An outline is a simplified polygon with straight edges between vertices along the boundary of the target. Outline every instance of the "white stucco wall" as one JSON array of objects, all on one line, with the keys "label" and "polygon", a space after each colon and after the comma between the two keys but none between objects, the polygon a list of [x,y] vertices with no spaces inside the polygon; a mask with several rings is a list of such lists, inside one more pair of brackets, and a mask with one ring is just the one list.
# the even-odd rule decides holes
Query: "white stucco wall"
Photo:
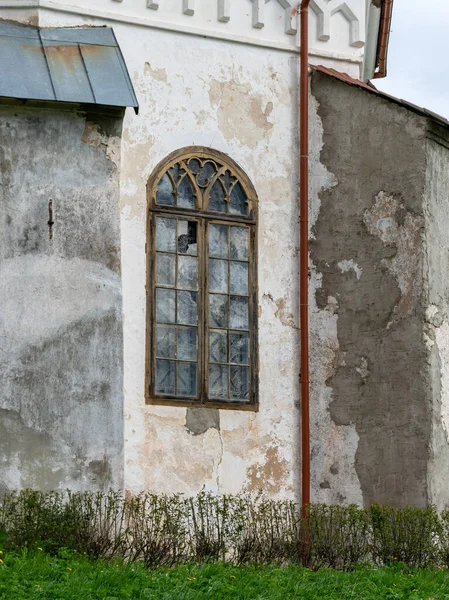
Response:
[{"label": "white stucco wall", "polygon": [[[0,4],[3,18],[19,18],[44,26],[95,25],[113,26],[131,76],[140,105],[139,116],[127,110],[122,145],[121,198],[122,272],[124,304],[125,486],[134,493],[144,489],[160,492],[196,493],[203,487],[216,492],[264,491],[277,496],[297,496],[299,488],[299,426],[298,278],[298,171],[298,54],[295,13],[290,21],[285,15],[290,2],[275,0],[259,4],[264,11],[256,21],[251,0],[216,1],[212,0],[159,0],[157,8],[146,8],[144,0],[75,0],[68,2],[28,2],[21,12],[21,0]],[[220,426],[194,436],[186,427],[186,408],[145,406],[144,392],[146,304],[145,242],[146,238],[146,183],[155,166],[170,152],[189,145],[209,146],[227,154],[247,172],[259,196],[259,269],[260,412],[220,411]],[[311,13],[311,60],[359,76],[365,29],[365,1],[350,0],[346,3],[314,1]],[[326,385],[326,368],[323,363],[314,393],[320,402],[319,416],[313,426],[315,437],[329,442],[317,450],[317,471],[327,470],[335,457],[349,468],[341,477],[353,478],[353,453],[358,441],[350,427],[331,430]],[[320,188],[332,186],[332,174],[326,173],[319,163],[322,133],[318,119],[312,109],[312,196],[315,209]],[[330,312],[325,323],[312,321],[321,334],[316,346],[319,353],[335,341],[335,319]],[[355,479],[353,499],[360,500]],[[330,14],[342,4],[345,10]],[[286,34],[286,22],[292,31]]]}]

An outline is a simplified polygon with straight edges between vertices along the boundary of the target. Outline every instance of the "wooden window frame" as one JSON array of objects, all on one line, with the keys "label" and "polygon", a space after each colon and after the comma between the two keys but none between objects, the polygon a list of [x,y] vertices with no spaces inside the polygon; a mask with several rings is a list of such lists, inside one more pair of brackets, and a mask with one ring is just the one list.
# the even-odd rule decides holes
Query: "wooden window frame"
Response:
[{"label": "wooden window frame", "polygon": [[[154,170],[147,183],[147,202],[148,208],[146,253],[147,257],[146,318],[145,401],[150,405],[215,408],[229,410],[258,411],[259,406],[258,381],[259,368],[258,345],[258,295],[257,272],[257,213],[258,201],[256,192],[249,178],[237,164],[227,156],[213,149],[194,146],[179,150],[166,157]],[[156,285],[156,238],[155,234],[156,218],[161,216],[194,220],[198,223],[198,247],[197,251],[198,269],[198,320],[197,324],[198,338],[198,399],[155,394],[155,378],[156,304],[154,300]],[[209,363],[208,348],[209,343],[208,326],[208,228],[211,223],[248,227],[249,233],[249,258],[248,262],[249,276],[248,284],[250,357],[249,363],[250,375],[250,396],[247,402],[224,400],[208,400],[208,367]],[[156,204],[157,185],[162,176],[175,164],[193,158],[210,159],[226,168],[237,178],[247,197],[249,209],[248,216],[233,215],[204,210],[203,206],[195,209],[161,205]],[[210,186],[202,193],[196,190],[207,203]]]}]

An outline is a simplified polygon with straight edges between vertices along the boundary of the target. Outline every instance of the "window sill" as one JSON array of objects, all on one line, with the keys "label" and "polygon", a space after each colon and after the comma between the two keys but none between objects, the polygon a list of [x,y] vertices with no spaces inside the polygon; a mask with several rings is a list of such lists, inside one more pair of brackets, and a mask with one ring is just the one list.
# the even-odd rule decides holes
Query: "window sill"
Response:
[{"label": "window sill", "polygon": [[146,397],[146,405],[167,406],[172,406],[192,408],[208,408],[228,410],[246,411],[255,412],[259,412],[259,405],[257,404],[213,401],[209,401],[202,403],[197,400],[193,400],[179,399],[181,400],[167,398],[167,399],[148,397]]}]

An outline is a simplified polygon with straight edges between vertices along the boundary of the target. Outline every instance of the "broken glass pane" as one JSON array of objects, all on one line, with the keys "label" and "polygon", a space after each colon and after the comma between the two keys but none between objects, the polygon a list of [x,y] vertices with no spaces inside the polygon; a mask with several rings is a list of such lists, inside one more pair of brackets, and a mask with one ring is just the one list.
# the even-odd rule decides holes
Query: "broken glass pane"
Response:
[{"label": "broken glass pane", "polygon": [[162,360],[158,359],[156,361],[156,374],[155,389],[156,393],[161,394],[166,394],[175,395],[175,361]]},{"label": "broken glass pane", "polygon": [[179,254],[187,254],[197,256],[197,221],[178,220],[178,243],[177,245]]},{"label": "broken glass pane", "polygon": [[157,218],[156,223],[156,250],[161,251],[176,252],[176,220],[167,218]]},{"label": "broken glass pane", "polygon": [[242,262],[230,262],[230,292],[235,294],[248,295],[248,263]]},{"label": "broken glass pane", "polygon": [[234,297],[236,296],[230,298],[230,328],[235,329],[248,329],[248,299],[241,297]]},{"label": "broken glass pane", "polygon": [[197,319],[197,292],[178,291],[178,323],[193,325],[196,325]]},{"label": "broken glass pane", "polygon": [[241,364],[249,364],[249,339],[247,333],[243,333],[229,332],[230,356],[230,363]]},{"label": "broken glass pane", "polygon": [[163,323],[175,323],[175,291],[166,289],[156,288],[156,321]]},{"label": "broken glass pane", "polygon": [[178,327],[177,330],[177,358],[180,360],[196,360],[197,356],[197,339],[196,328],[190,327]]},{"label": "broken glass pane", "polygon": [[209,399],[228,399],[228,367],[226,366],[215,364],[209,365]]},{"label": "broken glass pane", "polygon": [[240,183],[238,181],[233,188],[230,196],[229,211],[230,214],[247,215],[247,202],[246,195]]},{"label": "broken glass pane", "polygon": [[195,198],[193,190],[191,185],[186,175],[182,180],[178,187],[177,206],[185,208],[195,208]]},{"label": "broken glass pane", "polygon": [[177,286],[178,288],[193,289],[197,289],[197,261],[195,257],[185,256],[178,256],[178,277]]},{"label": "broken glass pane", "polygon": [[224,260],[209,259],[209,279],[208,281],[209,291],[228,293],[228,262]]},{"label": "broken glass pane", "polygon": [[156,328],[156,356],[164,358],[175,358],[175,328],[171,326],[157,325]]},{"label": "broken glass pane", "polygon": [[209,230],[209,256],[213,257],[224,258],[228,258],[228,226],[222,225],[211,224]]},{"label": "broken glass pane", "polygon": [[226,328],[228,325],[228,297],[224,295],[209,294],[209,318],[211,327]]},{"label": "broken glass pane", "polygon": [[230,376],[231,398],[232,399],[248,400],[249,396],[249,367],[230,366]]},{"label": "broken glass pane", "polygon": [[225,199],[224,191],[218,179],[211,188],[208,209],[211,211],[226,213],[227,211],[227,203]]},{"label": "broken glass pane", "polygon": [[157,252],[156,257],[156,280],[158,284],[165,285],[173,287],[175,284],[175,266],[176,256],[173,254],[166,254]]},{"label": "broken glass pane", "polygon": [[196,363],[187,363],[177,362],[177,395],[182,396],[195,397],[197,394],[197,367]]},{"label": "broken glass pane", "polygon": [[210,331],[209,344],[209,359],[211,363],[228,363],[227,354],[227,332],[223,331]]},{"label": "broken glass pane", "polygon": [[156,195],[156,200],[157,204],[162,205],[174,205],[175,197],[172,184],[167,174],[164,174],[159,182]]},{"label": "broken glass pane", "polygon": [[249,231],[247,228],[237,227],[231,227],[230,238],[230,254],[232,259],[241,260],[248,260],[248,235]]}]

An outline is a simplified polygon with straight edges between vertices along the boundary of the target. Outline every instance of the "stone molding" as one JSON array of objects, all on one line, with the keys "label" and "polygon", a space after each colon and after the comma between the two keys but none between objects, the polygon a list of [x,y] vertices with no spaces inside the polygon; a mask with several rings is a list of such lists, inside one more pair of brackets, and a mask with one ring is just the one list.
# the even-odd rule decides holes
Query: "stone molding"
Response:
[{"label": "stone molding", "polygon": [[[200,10],[205,0],[176,0],[179,5],[179,12],[165,18],[164,7],[166,0],[109,0],[111,10],[90,5],[86,6],[83,0],[77,5],[73,4],[78,0],[0,0],[0,17],[20,22],[38,24],[44,27],[54,26],[55,20],[49,14],[72,15],[75,19],[75,24],[79,24],[78,18],[98,19],[113,26],[114,22],[139,26],[232,42],[296,54],[300,52],[297,36],[288,33],[289,21],[284,29],[288,35],[273,37],[272,23],[267,20],[263,25],[269,35],[263,35],[263,27],[251,27],[251,11],[254,0],[207,0],[210,28],[205,27],[205,21],[198,23],[196,17],[201,17],[204,13]],[[321,25],[317,23],[317,44],[311,41],[310,49],[311,61],[315,64],[328,64],[328,60],[346,63],[349,69],[357,68],[363,61],[363,56],[360,51],[364,41],[357,44],[354,37],[352,46],[348,43],[347,49],[333,47],[331,34],[327,24],[332,25],[331,14],[328,20],[324,11]],[[240,2],[248,5],[248,28],[246,33],[239,27],[237,31],[231,26]],[[335,14],[339,11],[343,14],[344,5],[352,5],[355,10],[359,0],[349,0],[345,2],[329,1],[329,11]],[[280,7],[280,12],[289,0],[265,0]],[[210,21],[211,5],[216,16],[216,26]],[[357,33],[357,24],[360,30],[364,31],[362,20],[352,25]],[[183,8],[194,13],[185,15],[194,18],[184,19]],[[70,22],[65,16],[62,22],[67,27]],[[319,32],[321,36],[330,35],[325,39],[318,39]],[[142,9],[140,15],[135,13],[135,8]],[[120,10],[114,10],[114,5],[120,5]],[[282,11],[276,19],[282,18]],[[293,21],[300,20],[297,15]],[[353,70],[354,77],[359,75]],[[351,14],[345,8],[347,16]],[[273,15],[273,9],[268,14]]]},{"label": "stone molding", "polygon": [[[318,18],[318,29],[317,36],[320,41],[327,42],[331,37],[331,17],[340,12],[348,22],[350,29],[350,45],[357,48],[364,47],[364,40],[360,32],[360,22],[355,13],[349,4],[354,4],[355,0],[344,1],[338,0],[311,0],[310,6]],[[256,29],[262,29],[265,25],[265,4],[271,1],[277,2],[284,11],[285,25],[285,34],[290,35],[296,35],[298,28],[299,0],[250,0],[253,6],[252,11],[252,26]],[[217,21],[228,23],[231,19],[231,0],[217,0]],[[195,0],[182,0],[182,7],[180,1],[180,8],[183,14],[190,16],[195,15]],[[158,10],[161,1],[147,0],[147,8]],[[123,0],[110,0],[114,2],[123,2]],[[248,1],[246,0],[233,0],[237,1]]]}]

